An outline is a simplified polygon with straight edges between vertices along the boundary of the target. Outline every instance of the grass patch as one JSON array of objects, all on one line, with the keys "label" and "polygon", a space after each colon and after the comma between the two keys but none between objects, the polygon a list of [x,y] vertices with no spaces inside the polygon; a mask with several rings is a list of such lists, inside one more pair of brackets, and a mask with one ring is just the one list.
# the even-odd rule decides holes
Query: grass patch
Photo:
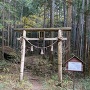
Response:
[{"label": "grass patch", "polygon": [[0,72],[9,72],[9,67],[12,65],[4,60],[0,60]]},{"label": "grass patch", "polygon": [[66,78],[63,78],[62,87],[59,86],[58,76],[56,75],[54,75],[50,78],[45,78],[45,80],[43,82],[43,90],[90,90],[90,78],[89,77],[83,78],[77,79],[79,78],[75,78],[75,79],[74,83],[72,79],[71,81],[71,79],[67,77],[67,76],[66,74]]},{"label": "grass patch", "polygon": [[31,90],[32,86],[32,85],[29,80],[27,80],[26,76],[22,82],[19,82],[19,76],[16,74],[6,74],[4,73],[0,75],[0,90]]}]

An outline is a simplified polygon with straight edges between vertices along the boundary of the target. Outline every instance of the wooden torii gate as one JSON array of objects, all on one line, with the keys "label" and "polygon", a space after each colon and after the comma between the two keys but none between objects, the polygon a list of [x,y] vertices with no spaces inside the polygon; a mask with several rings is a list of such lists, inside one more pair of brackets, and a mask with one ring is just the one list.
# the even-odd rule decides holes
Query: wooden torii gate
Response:
[{"label": "wooden torii gate", "polygon": [[[43,32],[41,31],[53,32],[51,31],[58,32],[58,37],[56,38],[45,38],[42,40],[58,40],[58,75],[60,83],[62,83],[62,42],[63,40],[67,40],[67,38],[63,38],[62,35],[62,31],[71,31],[71,27],[63,27],[61,28],[15,28],[14,30],[17,32],[23,32],[22,41],[22,47],[21,58],[21,62],[20,75],[20,81],[22,81],[23,80],[24,68],[25,52],[26,42],[25,40],[41,40],[38,38],[27,38],[26,36],[26,32],[40,31]],[[20,38],[17,39],[20,40]]]}]

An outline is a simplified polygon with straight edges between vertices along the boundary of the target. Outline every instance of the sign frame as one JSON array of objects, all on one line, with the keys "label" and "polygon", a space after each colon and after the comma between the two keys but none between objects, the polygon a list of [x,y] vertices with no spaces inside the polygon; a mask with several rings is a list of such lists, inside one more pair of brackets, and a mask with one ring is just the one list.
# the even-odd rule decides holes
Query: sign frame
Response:
[{"label": "sign frame", "polygon": [[74,71],[79,72],[83,72],[84,66],[84,62],[77,57],[75,56],[72,57],[68,60],[65,62],[65,70],[67,71],[69,71],[76,72]]}]

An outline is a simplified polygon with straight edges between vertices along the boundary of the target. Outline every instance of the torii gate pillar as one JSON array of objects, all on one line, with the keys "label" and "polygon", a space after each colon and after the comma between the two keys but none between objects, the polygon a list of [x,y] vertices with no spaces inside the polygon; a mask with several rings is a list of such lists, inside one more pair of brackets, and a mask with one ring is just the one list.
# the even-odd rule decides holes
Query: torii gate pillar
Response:
[{"label": "torii gate pillar", "polygon": [[62,31],[60,29],[58,32],[58,75],[60,83],[62,83]]},{"label": "torii gate pillar", "polygon": [[24,65],[25,55],[25,51],[26,43],[25,38],[24,40],[25,37],[26,39],[26,32],[27,31],[23,30],[23,35],[24,38],[23,38],[22,39],[21,54],[21,60],[20,73],[20,81],[24,80],[23,79],[24,69]]}]

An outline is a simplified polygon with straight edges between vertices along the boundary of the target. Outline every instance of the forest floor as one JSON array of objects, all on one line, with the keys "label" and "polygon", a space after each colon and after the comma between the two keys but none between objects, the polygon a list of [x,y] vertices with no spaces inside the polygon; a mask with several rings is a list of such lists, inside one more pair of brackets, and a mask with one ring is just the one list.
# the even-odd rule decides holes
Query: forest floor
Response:
[{"label": "forest floor", "polygon": [[[62,87],[59,86],[58,76],[57,73],[52,73],[51,76],[47,76],[47,74],[45,75],[45,73],[42,72],[42,74],[44,74],[45,76],[40,75],[41,73],[40,71],[42,71],[43,69],[41,70],[41,68],[40,67],[42,67],[43,68],[40,62],[39,65],[41,65],[39,68],[38,65],[36,65],[37,63],[36,62],[30,62],[31,63],[35,64],[35,67],[34,66],[32,66],[32,70],[30,70],[26,68],[24,72],[24,79],[21,82],[19,81],[19,74],[21,73],[19,72],[20,71],[20,64],[10,63],[8,64],[7,63],[5,64],[5,61],[4,62],[2,62],[3,64],[0,63],[0,66],[2,65],[3,66],[4,65],[4,67],[3,69],[2,72],[0,72],[0,90],[90,90],[90,78],[89,77],[85,77],[85,78],[79,76],[79,77],[77,77],[73,80],[73,79],[71,79],[71,77],[65,73],[63,73],[63,82],[62,82]],[[35,71],[37,67],[39,74],[37,75],[37,71]],[[32,60],[35,60],[36,59],[36,57],[32,57]],[[37,61],[40,61],[41,58],[37,59]],[[48,71],[44,69],[45,72]],[[31,57],[29,57],[29,61]],[[41,63],[44,64],[44,62]],[[45,65],[44,68],[46,68]],[[33,69],[34,71],[32,72]],[[30,66],[29,68],[31,68]],[[36,72],[36,75],[35,72]],[[28,63],[29,64],[29,62]],[[46,62],[45,63],[46,64]],[[1,69],[1,67],[0,68]],[[35,68],[35,70],[34,69]],[[40,68],[40,70],[39,69]],[[6,64],[7,64],[7,65]],[[48,68],[47,68],[48,69]],[[1,70],[0,70],[1,71]]]},{"label": "forest floor", "polygon": [[37,76],[33,75],[29,72],[25,72],[25,77],[26,75],[29,81],[30,81],[32,86],[31,90],[42,90],[42,86],[43,86],[41,82],[41,78]]}]

